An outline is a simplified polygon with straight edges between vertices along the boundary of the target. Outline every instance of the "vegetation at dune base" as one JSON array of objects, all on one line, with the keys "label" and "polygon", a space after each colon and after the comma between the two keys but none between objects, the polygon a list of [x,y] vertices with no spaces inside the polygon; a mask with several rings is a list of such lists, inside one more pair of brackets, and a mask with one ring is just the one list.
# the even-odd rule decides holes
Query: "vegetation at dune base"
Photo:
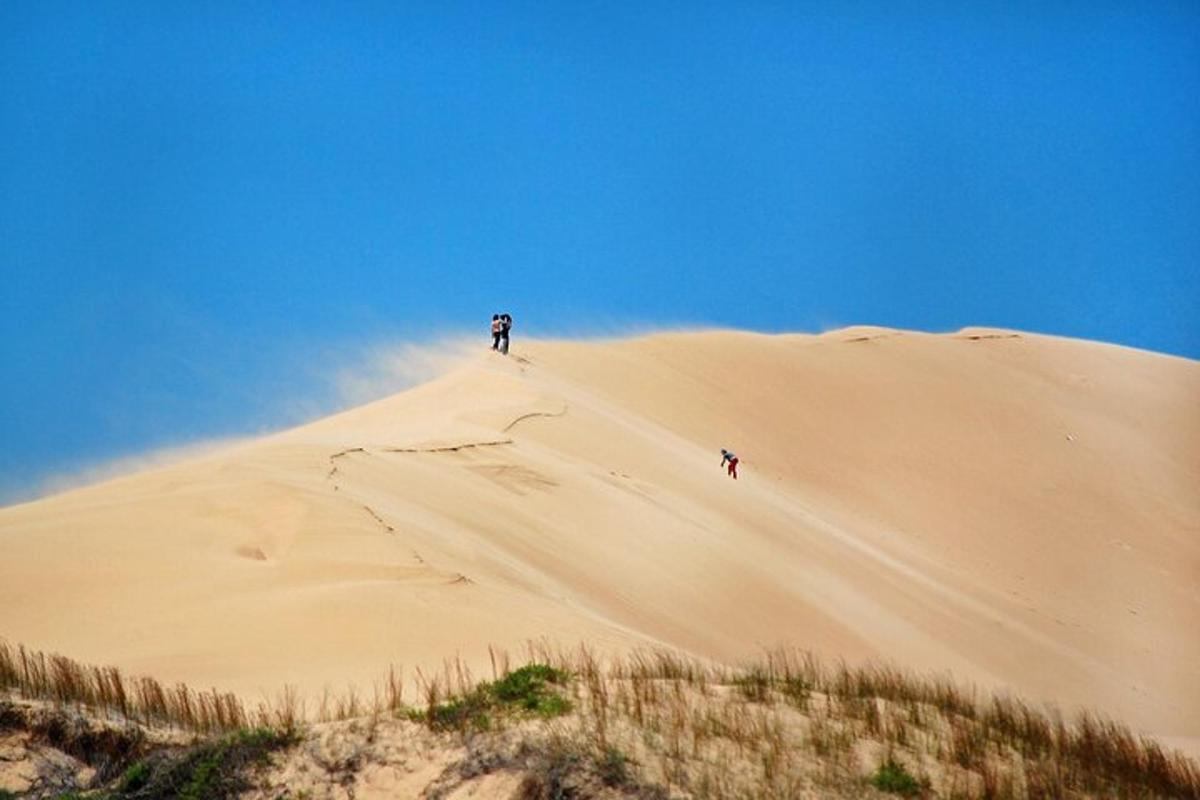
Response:
[{"label": "vegetation at dune base", "polygon": [[498,713],[522,712],[546,718],[567,714],[571,709],[570,701],[560,693],[570,679],[569,673],[541,663],[531,663],[507,674],[494,682],[483,682],[462,696],[438,702],[436,684],[432,694],[427,696],[427,708],[423,711],[410,711],[410,718],[427,722],[432,728],[440,730],[461,729],[468,727],[484,730],[490,727],[493,717]]},{"label": "vegetation at dune base", "polygon": [[133,764],[125,770],[113,792],[99,795],[108,799],[127,798],[199,800],[236,797],[252,787],[246,773],[250,768],[264,764],[270,754],[296,743],[298,735],[264,728],[241,731],[198,744],[177,754],[154,757]]},{"label": "vegetation at dune base", "polygon": [[[493,656],[493,680],[476,681],[461,661],[448,661],[440,674],[416,674],[416,703],[407,703],[402,678],[394,671],[367,696],[350,689],[343,696],[322,698],[314,714],[305,714],[303,700],[289,690],[251,710],[231,696],[159,683],[0,643],[0,734],[14,732],[92,767],[84,784],[60,783],[65,797],[122,800],[138,798],[224,798],[263,788],[274,763],[311,757],[319,742],[334,741],[347,752],[330,775],[339,786],[353,786],[360,764],[387,761],[386,736],[415,737],[450,760],[427,797],[448,797],[458,786],[499,769],[526,776],[530,797],[644,798],[932,797],[971,800],[1047,800],[1061,798],[1200,798],[1200,765],[1117,722],[1086,712],[1071,720],[1013,697],[984,694],[942,676],[921,676],[884,664],[827,666],[810,653],[778,649],[743,667],[720,666],[657,650],[602,661],[584,647],[569,651],[532,646],[525,664],[510,670],[507,655]],[[301,797],[306,788],[271,784],[271,797]],[[318,760],[299,772],[309,776],[331,768]]]},{"label": "vegetation at dune base", "polygon": [[[115,759],[105,756],[86,762],[98,769],[95,781],[100,786],[86,790],[74,790],[53,795],[59,800],[217,800],[238,797],[253,786],[248,773],[265,764],[271,753],[290,747],[299,741],[299,733],[260,728],[243,730],[219,736],[204,738],[185,746],[131,749]],[[0,800],[15,795],[0,789]],[[119,774],[115,780],[104,778],[115,771]],[[32,725],[30,732],[37,736],[38,728]]]},{"label": "vegetation at dune base", "polygon": [[870,784],[881,791],[908,796],[920,795],[924,788],[922,783],[907,771],[903,765],[897,763],[889,757],[876,771],[870,778]]}]

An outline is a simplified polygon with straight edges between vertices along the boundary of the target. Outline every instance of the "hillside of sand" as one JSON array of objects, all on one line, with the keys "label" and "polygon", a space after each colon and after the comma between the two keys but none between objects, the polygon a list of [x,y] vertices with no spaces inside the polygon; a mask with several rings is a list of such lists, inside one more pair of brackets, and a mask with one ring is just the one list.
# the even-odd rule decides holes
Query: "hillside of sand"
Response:
[{"label": "hillside of sand", "polygon": [[[307,694],[370,684],[393,664],[430,669],[454,654],[486,673],[488,644],[515,650],[531,638],[612,650],[658,644],[729,662],[782,642],[853,661],[879,657],[1061,704],[1093,706],[1185,747],[1200,728],[1200,363],[1097,343],[988,330],[939,336],[861,327],[818,336],[707,332],[592,343],[518,341],[509,359],[484,351],[428,384],[350,411],[189,461],[0,510],[0,637],[173,681],[230,689],[254,698],[291,683]],[[741,478],[734,482],[719,466],[721,446],[741,456]]]}]

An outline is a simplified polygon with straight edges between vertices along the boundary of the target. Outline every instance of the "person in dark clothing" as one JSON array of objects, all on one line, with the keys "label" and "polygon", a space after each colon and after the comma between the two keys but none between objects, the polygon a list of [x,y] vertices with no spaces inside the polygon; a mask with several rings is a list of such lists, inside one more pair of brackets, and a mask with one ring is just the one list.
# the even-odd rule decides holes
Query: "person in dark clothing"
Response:
[{"label": "person in dark clothing", "polygon": [[503,326],[499,314],[493,314],[491,326],[492,338],[492,350],[498,350],[500,345]]},{"label": "person in dark clothing", "polygon": [[501,330],[500,333],[500,352],[507,355],[509,350],[510,331],[513,323],[512,318],[509,314],[505,313],[500,315]]}]

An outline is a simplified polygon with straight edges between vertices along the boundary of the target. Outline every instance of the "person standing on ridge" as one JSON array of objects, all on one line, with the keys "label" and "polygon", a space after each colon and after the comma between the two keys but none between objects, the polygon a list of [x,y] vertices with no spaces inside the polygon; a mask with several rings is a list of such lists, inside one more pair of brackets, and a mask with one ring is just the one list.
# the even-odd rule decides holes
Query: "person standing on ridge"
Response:
[{"label": "person standing on ridge", "polygon": [[510,331],[513,323],[511,315],[505,313],[500,315],[501,330],[500,333],[500,352],[507,355],[509,350]]},{"label": "person standing on ridge", "polygon": [[500,345],[502,330],[502,323],[499,314],[493,314],[491,326],[492,338],[492,350],[498,350]]},{"label": "person standing on ridge", "polygon": [[735,454],[724,449],[721,450],[723,458],[720,466],[725,466],[728,462],[728,474],[736,480],[737,478],[737,466],[739,461]]}]

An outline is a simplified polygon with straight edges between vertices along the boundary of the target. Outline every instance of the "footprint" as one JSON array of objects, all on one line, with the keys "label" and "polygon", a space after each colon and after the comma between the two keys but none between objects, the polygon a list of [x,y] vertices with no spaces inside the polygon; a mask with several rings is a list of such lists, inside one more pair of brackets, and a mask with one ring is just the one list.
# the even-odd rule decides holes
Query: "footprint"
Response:
[{"label": "footprint", "polygon": [[559,485],[555,480],[532,469],[514,464],[493,463],[472,465],[466,468],[515,494],[525,495],[532,491],[547,491]]},{"label": "footprint", "polygon": [[258,561],[267,561],[268,559],[265,553],[259,547],[247,546],[240,546],[235,551],[238,556],[246,559]]}]

